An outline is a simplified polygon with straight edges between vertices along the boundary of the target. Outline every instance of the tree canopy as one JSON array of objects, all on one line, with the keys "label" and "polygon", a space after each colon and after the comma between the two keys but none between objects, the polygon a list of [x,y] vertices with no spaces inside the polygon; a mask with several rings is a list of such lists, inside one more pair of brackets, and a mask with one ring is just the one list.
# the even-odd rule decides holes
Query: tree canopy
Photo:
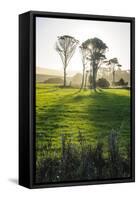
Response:
[{"label": "tree canopy", "polygon": [[103,63],[103,62],[106,58],[105,54],[107,49],[108,49],[107,45],[100,39],[95,37],[96,38],[92,38],[87,40],[82,44],[85,49],[87,49],[87,50],[89,53],[87,57],[89,59],[90,63],[90,75],[92,78],[92,82],[91,87],[94,89],[96,89],[96,82],[97,72],[100,67]]}]

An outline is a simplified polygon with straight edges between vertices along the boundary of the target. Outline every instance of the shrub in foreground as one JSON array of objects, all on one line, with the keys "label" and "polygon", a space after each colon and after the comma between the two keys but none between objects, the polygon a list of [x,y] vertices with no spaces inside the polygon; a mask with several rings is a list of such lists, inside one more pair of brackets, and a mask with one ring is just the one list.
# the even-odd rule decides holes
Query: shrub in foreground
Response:
[{"label": "shrub in foreground", "polygon": [[117,178],[130,177],[130,153],[128,149],[128,155],[122,156],[119,149],[118,144],[117,132],[115,130],[111,130],[108,141],[108,151],[106,157],[104,154],[104,147],[103,143],[99,141],[96,146],[88,145],[84,140],[80,131],[79,130],[78,137],[78,141],[79,145],[74,145],[71,140],[70,140],[64,135],[61,136],[61,143],[62,141],[61,150],[61,157],[53,156],[48,156],[48,152],[51,151],[51,144],[46,150],[45,156],[36,167],[37,171],[36,172],[36,182],[39,183],[60,182],[68,181],[93,180],[108,179]]}]

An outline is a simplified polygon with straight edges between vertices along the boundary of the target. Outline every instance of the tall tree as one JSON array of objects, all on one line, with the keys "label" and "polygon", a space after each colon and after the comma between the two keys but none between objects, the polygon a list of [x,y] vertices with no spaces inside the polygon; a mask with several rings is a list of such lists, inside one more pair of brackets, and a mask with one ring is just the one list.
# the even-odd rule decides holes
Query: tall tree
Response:
[{"label": "tall tree", "polygon": [[92,81],[91,86],[92,89],[96,90],[96,81],[98,69],[100,68],[103,63],[103,62],[106,58],[105,54],[108,47],[107,46],[103,41],[97,38],[91,38],[93,39],[89,39],[84,42],[84,46],[89,50],[89,57],[88,55],[90,62],[90,77],[92,77]]},{"label": "tall tree", "polygon": [[56,50],[59,54],[61,58],[63,64],[64,70],[64,86],[66,86],[66,70],[70,60],[72,57],[74,53],[78,43],[80,42],[74,38],[74,37],[66,35],[63,36],[59,36],[57,41],[56,44]]},{"label": "tall tree", "polygon": [[111,59],[106,63],[111,66],[112,70],[113,77],[112,84],[114,87],[115,83],[115,75],[116,67],[121,67],[121,65],[119,63],[117,58],[113,58]]},{"label": "tall tree", "polygon": [[81,91],[83,89],[84,85],[85,74],[86,66],[88,62],[88,58],[89,52],[85,45],[82,43],[81,47],[80,45],[80,50],[82,58],[82,63],[83,67],[82,74],[82,81],[80,89]]}]

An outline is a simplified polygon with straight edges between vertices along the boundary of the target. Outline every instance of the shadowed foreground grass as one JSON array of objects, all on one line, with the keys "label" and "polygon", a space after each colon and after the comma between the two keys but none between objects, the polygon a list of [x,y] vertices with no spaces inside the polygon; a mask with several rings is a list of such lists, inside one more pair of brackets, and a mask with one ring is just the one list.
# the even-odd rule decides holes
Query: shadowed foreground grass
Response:
[{"label": "shadowed foreground grass", "polygon": [[51,146],[51,142],[45,149],[45,157],[42,159],[37,167],[36,174],[36,183],[46,183],[59,182],[89,180],[98,180],[124,178],[129,178],[130,174],[131,164],[129,147],[127,151],[126,157],[123,157],[120,151],[118,144],[118,139],[116,130],[111,130],[108,139],[108,148],[107,155],[105,158],[103,151],[104,146],[102,142],[98,141],[95,147],[91,145],[84,142],[83,138],[80,132],[78,134],[78,141],[79,145],[76,146],[71,139],[67,139],[68,135],[62,135],[61,138],[62,143],[61,154],[61,158],[58,158],[55,153],[52,157],[49,154]]},{"label": "shadowed foreground grass", "polygon": [[99,90],[95,92],[88,90],[78,92],[78,89],[70,88],[61,88],[57,85],[49,84],[36,84],[36,156],[37,166],[40,166],[41,161],[46,157],[46,150],[50,144],[49,157],[53,158],[56,155],[60,159],[62,155],[61,151],[62,147],[61,135],[66,135],[68,139],[66,140],[71,140],[76,149],[78,145],[78,132],[80,132],[87,146],[92,145],[95,149],[97,145],[97,141],[102,141],[103,145],[103,154],[106,159],[108,152],[108,139],[110,131],[113,129],[117,130],[118,134],[118,143],[121,154],[124,158],[127,156],[126,146],[129,146],[130,142],[130,91],[123,89],[109,89]]}]

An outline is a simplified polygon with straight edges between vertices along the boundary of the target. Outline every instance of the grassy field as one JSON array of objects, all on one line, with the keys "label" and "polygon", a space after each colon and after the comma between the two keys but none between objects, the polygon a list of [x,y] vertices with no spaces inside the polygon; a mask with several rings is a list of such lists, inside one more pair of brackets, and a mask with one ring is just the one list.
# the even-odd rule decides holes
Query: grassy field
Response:
[{"label": "grassy field", "polygon": [[97,141],[102,140],[103,143],[105,143],[105,156],[106,154],[106,145],[108,138],[108,136],[112,129],[118,131],[118,139],[120,148],[125,157],[126,147],[129,146],[130,140],[130,91],[123,89],[106,89],[98,90],[95,92],[88,90],[83,91],[79,92],[78,89],[70,88],[61,88],[57,85],[51,84],[36,84],[36,146],[37,162],[41,160],[44,155],[44,146],[50,141],[52,141],[52,146],[53,152],[50,153],[57,152],[61,147],[61,135],[64,134],[68,136],[73,142],[73,143],[77,145],[78,138],[78,132],[81,132],[85,141],[90,144],[96,145]]}]

